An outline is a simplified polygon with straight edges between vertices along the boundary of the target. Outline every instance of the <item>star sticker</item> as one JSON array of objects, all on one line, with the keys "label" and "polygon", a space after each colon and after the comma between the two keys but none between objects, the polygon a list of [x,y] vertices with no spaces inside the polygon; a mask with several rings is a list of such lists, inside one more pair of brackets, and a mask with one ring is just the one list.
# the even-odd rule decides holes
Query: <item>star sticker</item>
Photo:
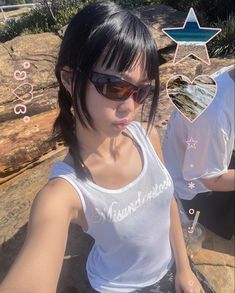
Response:
[{"label": "star sticker", "polygon": [[191,136],[190,140],[186,141],[187,145],[188,145],[187,148],[188,149],[192,148],[196,149],[196,145],[198,141],[194,140],[193,139]]},{"label": "star sticker", "polygon": [[163,32],[167,35],[174,41],[177,43],[177,47],[174,58],[173,64],[176,64],[183,60],[189,56],[192,55],[210,66],[210,61],[206,45],[207,41],[208,42],[218,34],[222,30],[220,29],[203,27],[202,29],[200,26],[193,8],[190,9],[184,24],[183,27],[172,28],[162,29]]},{"label": "star sticker", "polygon": [[195,166],[192,164],[190,164],[190,167],[193,168]]},{"label": "star sticker", "polygon": [[196,183],[190,182],[189,181],[188,186],[191,190],[195,188],[195,184]]}]

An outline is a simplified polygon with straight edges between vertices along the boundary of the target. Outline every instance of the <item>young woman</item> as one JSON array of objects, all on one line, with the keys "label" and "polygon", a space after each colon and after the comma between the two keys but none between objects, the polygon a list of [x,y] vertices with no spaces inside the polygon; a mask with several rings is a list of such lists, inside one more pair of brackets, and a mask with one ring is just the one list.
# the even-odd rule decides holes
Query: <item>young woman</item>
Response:
[{"label": "young woman", "polygon": [[[146,26],[136,15],[122,9],[112,2],[105,1],[88,5],[73,18],[67,29],[62,42],[56,67],[56,74],[59,84],[59,100],[60,112],[54,126],[69,147],[69,152],[64,161],[58,162],[53,166],[48,182],[37,195],[32,206],[26,239],[22,250],[0,288],[1,293],[50,293],[55,292],[63,260],[69,224],[73,222],[79,225],[96,240],[89,255],[87,263],[87,272],[91,286],[88,292],[100,292],[104,293],[121,292],[214,292],[203,277],[194,269],[187,256],[176,203],[173,194],[173,186],[171,178],[163,165],[159,139],[156,130],[151,129],[157,104],[159,87],[157,51],[154,40]],[[134,121],[135,116],[144,104],[153,84],[155,84],[147,126]]]}]

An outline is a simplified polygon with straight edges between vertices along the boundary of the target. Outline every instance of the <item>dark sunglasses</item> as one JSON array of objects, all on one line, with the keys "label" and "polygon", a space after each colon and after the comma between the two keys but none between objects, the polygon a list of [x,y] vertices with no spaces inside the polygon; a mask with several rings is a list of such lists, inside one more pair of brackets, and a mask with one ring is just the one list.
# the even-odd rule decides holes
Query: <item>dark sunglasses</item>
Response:
[{"label": "dark sunglasses", "polygon": [[134,101],[139,104],[143,104],[148,96],[149,96],[151,89],[151,84],[148,84],[144,86],[138,87],[116,76],[101,73],[95,72],[91,72],[89,79],[93,84],[98,92],[102,95],[111,100],[116,101],[122,101],[126,100],[132,93]]}]

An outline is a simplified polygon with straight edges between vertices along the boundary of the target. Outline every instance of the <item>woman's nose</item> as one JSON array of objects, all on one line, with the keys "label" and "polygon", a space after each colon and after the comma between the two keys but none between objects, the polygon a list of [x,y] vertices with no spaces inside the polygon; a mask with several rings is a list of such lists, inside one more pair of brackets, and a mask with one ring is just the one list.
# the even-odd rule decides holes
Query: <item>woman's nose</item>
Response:
[{"label": "woman's nose", "polygon": [[119,103],[118,108],[119,111],[122,112],[130,112],[135,111],[138,106],[139,106],[135,101],[134,97],[135,93],[132,93],[127,99]]}]

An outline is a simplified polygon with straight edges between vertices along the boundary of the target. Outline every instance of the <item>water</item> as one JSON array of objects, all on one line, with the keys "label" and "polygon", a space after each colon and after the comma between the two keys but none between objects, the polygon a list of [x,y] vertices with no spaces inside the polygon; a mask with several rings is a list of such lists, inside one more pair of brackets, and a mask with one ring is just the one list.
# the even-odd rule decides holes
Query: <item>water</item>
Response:
[{"label": "water", "polygon": [[205,43],[206,42],[215,35],[215,30],[209,29],[203,29],[198,27],[198,23],[196,22],[187,22],[184,28],[179,30],[180,29],[171,29],[169,30],[165,29],[166,32],[169,33],[170,36],[178,42],[203,42]]}]

